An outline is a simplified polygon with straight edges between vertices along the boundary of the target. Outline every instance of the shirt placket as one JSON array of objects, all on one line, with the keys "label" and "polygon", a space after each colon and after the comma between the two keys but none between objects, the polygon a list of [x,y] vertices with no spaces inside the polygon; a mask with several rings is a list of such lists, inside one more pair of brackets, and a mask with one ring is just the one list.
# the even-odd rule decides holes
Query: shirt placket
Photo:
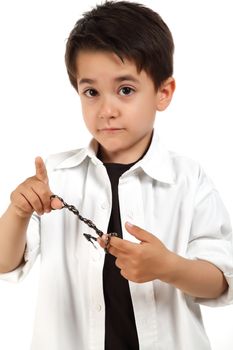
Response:
[{"label": "shirt placket", "polygon": [[[103,269],[105,254],[104,250],[96,243],[97,250],[90,244],[88,248],[90,253],[89,255],[91,260],[89,271],[85,271],[89,276],[90,285],[89,283],[90,307],[89,314],[90,316],[88,333],[89,335],[89,345],[88,349],[93,350],[104,350],[105,322],[105,305],[103,291]],[[88,212],[90,217],[92,218],[98,228],[107,233],[107,229],[111,211],[111,186],[104,166],[90,162],[87,179],[85,187],[85,200],[83,208],[83,212]]]},{"label": "shirt placket", "polygon": [[[140,348],[147,350],[156,349],[157,340],[157,319],[155,294],[153,282],[142,283],[140,284],[129,281],[130,290],[131,294],[135,317]],[[119,181],[119,201],[123,234],[123,238],[137,243],[140,242],[127,232],[124,225],[126,221],[128,221],[142,228],[145,228],[145,216],[143,202],[142,189],[140,181],[136,173],[135,172],[123,174]]]}]

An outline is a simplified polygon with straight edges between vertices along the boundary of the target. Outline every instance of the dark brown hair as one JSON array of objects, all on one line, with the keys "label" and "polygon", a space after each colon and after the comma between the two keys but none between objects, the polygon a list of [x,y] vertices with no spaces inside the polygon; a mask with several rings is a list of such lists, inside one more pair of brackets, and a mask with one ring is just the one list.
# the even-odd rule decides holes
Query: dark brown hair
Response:
[{"label": "dark brown hair", "polygon": [[73,87],[77,90],[76,69],[76,60],[79,50],[105,51],[116,53],[123,62],[125,58],[134,61],[138,71],[145,70],[153,81],[156,89],[169,77],[173,75],[173,61],[174,45],[172,35],[169,29],[162,19],[157,13],[141,4],[124,1],[106,1],[104,4],[98,5],[90,11],[83,14],[83,17],[78,20],[68,38],[66,46],[65,59],[66,66],[70,81]]}]

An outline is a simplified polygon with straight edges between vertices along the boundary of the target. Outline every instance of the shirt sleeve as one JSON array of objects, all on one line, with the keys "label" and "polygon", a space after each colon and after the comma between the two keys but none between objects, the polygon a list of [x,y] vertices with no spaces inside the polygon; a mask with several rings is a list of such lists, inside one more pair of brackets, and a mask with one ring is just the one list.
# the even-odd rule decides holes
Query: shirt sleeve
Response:
[{"label": "shirt sleeve", "polygon": [[31,269],[37,257],[40,252],[40,221],[39,217],[33,214],[28,226],[27,233],[27,237],[26,248],[24,254],[24,261],[19,267],[12,271],[7,273],[0,274],[0,279],[3,280],[11,282],[18,282],[24,279]]},{"label": "shirt sleeve", "polygon": [[193,218],[187,253],[188,257],[192,259],[200,259],[208,261],[212,263],[222,271],[229,285],[228,289],[221,297],[214,299],[209,299],[195,298],[195,301],[201,304],[209,306],[222,306],[233,303],[233,255],[232,230],[229,215],[219,195],[210,179],[204,174],[203,170],[201,170],[199,176],[198,185],[195,200]]}]

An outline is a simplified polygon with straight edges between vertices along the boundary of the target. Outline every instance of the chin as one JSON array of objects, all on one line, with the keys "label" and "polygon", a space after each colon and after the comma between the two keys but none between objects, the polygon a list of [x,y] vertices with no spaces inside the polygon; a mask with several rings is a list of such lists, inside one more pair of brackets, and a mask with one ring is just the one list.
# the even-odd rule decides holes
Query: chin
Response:
[{"label": "chin", "polygon": [[121,140],[112,138],[113,139],[103,140],[102,140],[101,144],[102,144],[104,148],[108,149],[110,151],[114,151],[114,149],[118,149],[125,148],[126,144],[121,138]]}]

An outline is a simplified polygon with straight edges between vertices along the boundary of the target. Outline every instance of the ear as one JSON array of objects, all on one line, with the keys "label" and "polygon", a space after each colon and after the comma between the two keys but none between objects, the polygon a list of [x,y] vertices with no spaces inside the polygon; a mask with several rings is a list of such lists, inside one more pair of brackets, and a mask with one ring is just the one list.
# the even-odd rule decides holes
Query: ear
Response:
[{"label": "ear", "polygon": [[157,110],[159,111],[163,111],[167,108],[171,101],[175,90],[175,80],[173,77],[169,77],[168,79],[163,82],[158,90],[157,95]]}]

